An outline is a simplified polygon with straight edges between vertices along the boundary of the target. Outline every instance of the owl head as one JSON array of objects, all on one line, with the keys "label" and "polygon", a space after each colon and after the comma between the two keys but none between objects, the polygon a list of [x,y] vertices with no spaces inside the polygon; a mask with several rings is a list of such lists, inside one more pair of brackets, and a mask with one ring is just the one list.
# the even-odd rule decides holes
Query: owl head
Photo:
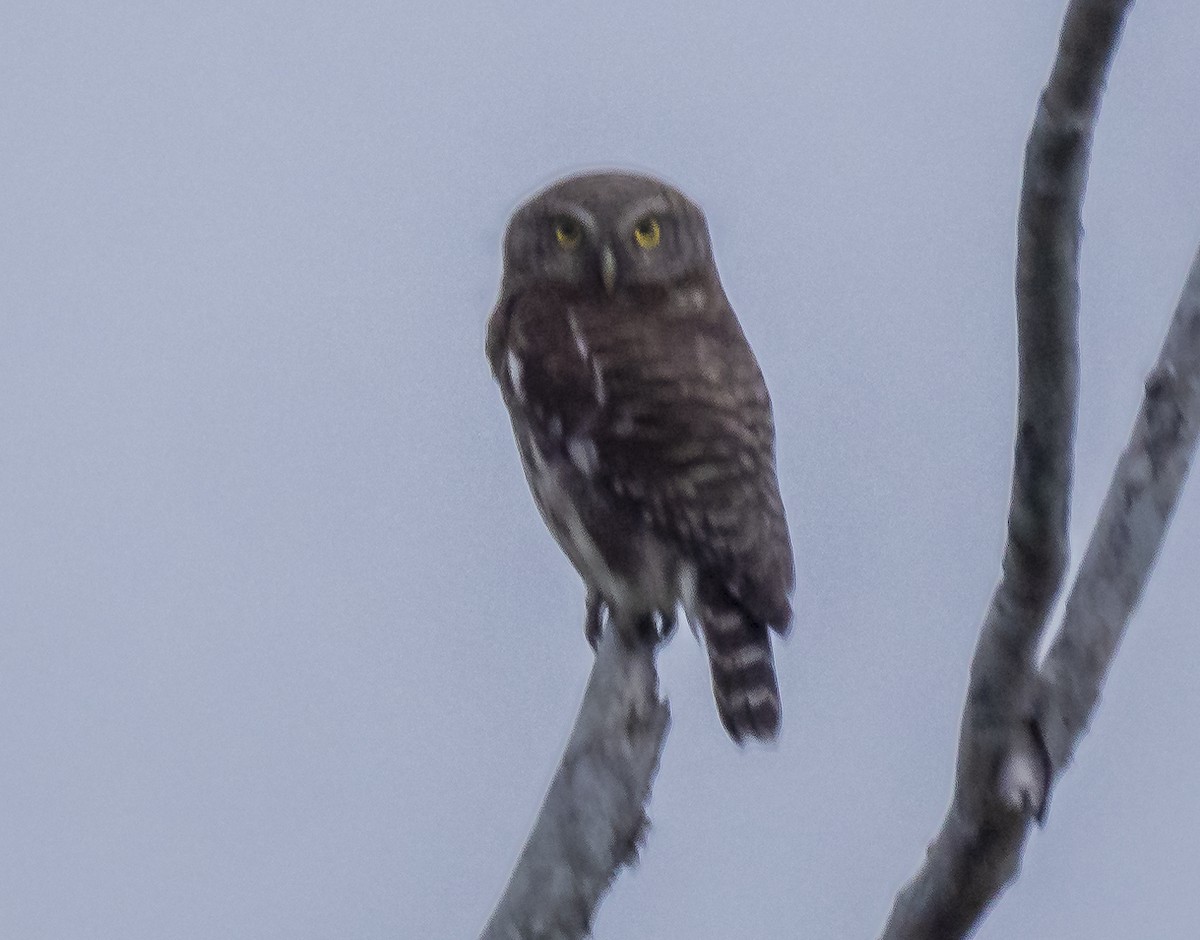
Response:
[{"label": "owl head", "polygon": [[679,190],[653,177],[608,170],[569,176],[536,193],[516,210],[507,228],[504,247],[505,279],[552,284],[583,293],[620,295],[648,288],[665,288],[699,275],[716,277],[709,235],[703,212]]}]

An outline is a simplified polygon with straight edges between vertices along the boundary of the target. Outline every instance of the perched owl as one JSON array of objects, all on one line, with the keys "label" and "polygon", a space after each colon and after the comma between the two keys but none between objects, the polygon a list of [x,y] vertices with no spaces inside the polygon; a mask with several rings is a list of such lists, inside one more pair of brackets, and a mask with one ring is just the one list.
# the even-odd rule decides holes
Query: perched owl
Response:
[{"label": "perched owl", "polygon": [[647,176],[607,171],[568,177],[539,192],[516,210],[506,230],[501,294],[488,323],[486,353],[506,404],[530,488],[544,520],[587,586],[586,637],[595,647],[605,620],[625,635],[672,629],[679,605],[706,644],[719,717],[732,739],[776,737],[781,711],[768,628],[784,634],[790,625],[794,560],[776,474],[772,407],[760,369],[720,284],[703,212],[677,189]]}]

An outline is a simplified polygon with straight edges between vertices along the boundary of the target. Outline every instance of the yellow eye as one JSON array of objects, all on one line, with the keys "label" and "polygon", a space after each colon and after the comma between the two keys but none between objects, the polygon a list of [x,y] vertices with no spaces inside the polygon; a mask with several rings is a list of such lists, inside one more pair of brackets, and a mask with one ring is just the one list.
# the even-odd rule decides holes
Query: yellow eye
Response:
[{"label": "yellow eye", "polygon": [[572,219],[562,218],[555,222],[554,232],[556,240],[561,247],[567,250],[571,250],[578,246],[582,234],[580,225]]},{"label": "yellow eye", "polygon": [[647,250],[655,248],[661,241],[661,228],[657,219],[651,215],[639,221],[634,230],[634,239],[639,247]]}]

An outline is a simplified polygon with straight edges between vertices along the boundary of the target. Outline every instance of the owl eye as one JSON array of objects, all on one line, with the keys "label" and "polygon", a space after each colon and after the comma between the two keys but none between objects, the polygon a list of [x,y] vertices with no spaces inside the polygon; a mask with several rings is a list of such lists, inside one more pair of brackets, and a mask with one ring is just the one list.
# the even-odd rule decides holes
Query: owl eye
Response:
[{"label": "owl eye", "polygon": [[575,221],[569,218],[557,219],[554,225],[554,232],[556,240],[561,247],[567,250],[571,250],[578,246],[582,233],[580,225]]},{"label": "owl eye", "polygon": [[640,248],[648,250],[657,247],[661,239],[661,229],[659,221],[654,216],[648,216],[637,223],[634,229],[634,238],[636,243]]}]

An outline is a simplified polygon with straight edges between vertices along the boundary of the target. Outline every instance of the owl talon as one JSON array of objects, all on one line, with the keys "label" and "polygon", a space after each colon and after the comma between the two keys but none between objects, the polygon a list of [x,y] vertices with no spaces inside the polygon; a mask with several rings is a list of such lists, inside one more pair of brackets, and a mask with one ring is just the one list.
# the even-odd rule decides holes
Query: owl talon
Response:
[{"label": "owl talon", "polygon": [[659,615],[655,613],[640,618],[635,624],[635,634],[643,641],[656,646],[662,638],[659,628]]}]

